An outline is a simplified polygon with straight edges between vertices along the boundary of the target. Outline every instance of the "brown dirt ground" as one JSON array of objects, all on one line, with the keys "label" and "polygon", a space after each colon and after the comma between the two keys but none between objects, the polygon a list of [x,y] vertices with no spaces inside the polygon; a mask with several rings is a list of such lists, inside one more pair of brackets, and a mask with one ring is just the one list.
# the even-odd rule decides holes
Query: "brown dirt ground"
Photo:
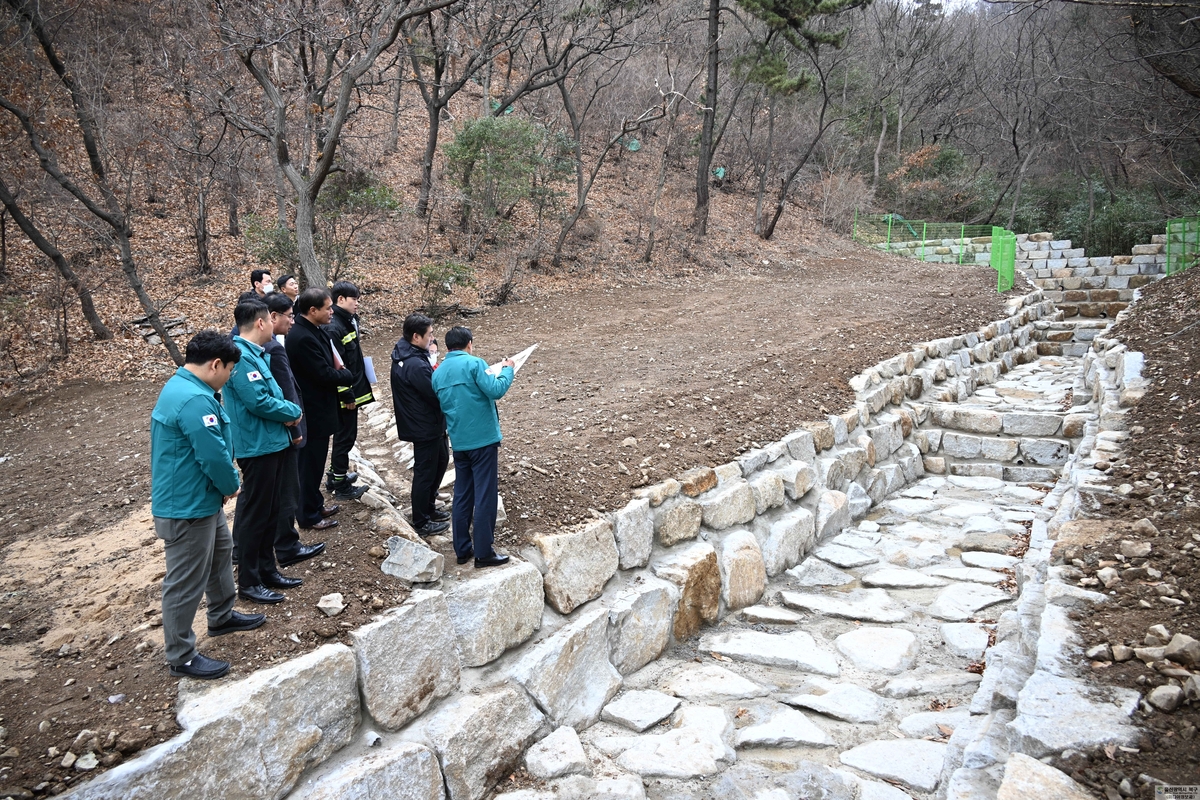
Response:
[{"label": "brown dirt ground", "polygon": [[[622,505],[631,488],[699,464],[720,464],[742,450],[783,435],[801,421],[844,408],[851,396],[845,381],[860,369],[922,340],[973,329],[1002,313],[988,268],[956,268],[892,261],[848,244],[798,255],[790,262],[666,280],[632,280],[556,293],[490,311],[472,319],[480,355],[492,361],[537,341],[542,344],[501,406],[506,438],[501,484],[512,522],[501,542],[514,547],[535,531],[552,529]],[[0,586],[0,724],[8,730],[0,751],[0,795],[15,789],[54,794],[82,777],[62,762],[66,750],[96,749],[104,768],[178,732],[173,716],[178,685],[163,666],[158,596],[162,574],[161,546],[152,531],[148,506],[148,415],[161,384],[137,379],[128,383],[78,382],[51,393],[9,402],[0,436],[1,469],[12,487],[0,518]],[[339,637],[405,597],[403,586],[381,574],[370,549],[385,542],[386,533],[373,531],[365,508],[345,508],[324,556],[289,570],[308,581],[282,605],[267,610],[270,622],[257,631],[200,643],[205,654],[233,661],[234,678]],[[366,349],[385,365],[397,332],[395,317],[372,315],[369,297],[364,316],[374,330]],[[348,611],[329,621],[314,608],[319,596],[335,591],[348,597]]]},{"label": "brown dirt ground", "polygon": [[[1145,377],[1150,383],[1144,399],[1130,412],[1130,437],[1122,454],[1109,468],[1113,485],[1127,484],[1133,489],[1127,498],[1100,496],[1101,507],[1084,536],[1091,541],[1074,552],[1088,577],[1104,566],[1158,569],[1162,577],[1124,580],[1114,586],[1114,600],[1080,621],[1088,647],[1105,642],[1142,646],[1148,626],[1163,623],[1170,632],[1200,638],[1200,613],[1195,602],[1200,596],[1200,431],[1197,421],[1200,408],[1200,270],[1194,269],[1147,286],[1129,318],[1114,331],[1129,348],[1146,354]],[[1138,797],[1153,797],[1153,786],[1137,781],[1144,774],[1173,785],[1200,784],[1200,704],[1193,703],[1170,713],[1137,713],[1134,720],[1147,730],[1135,753],[1117,749],[1072,759],[1059,765],[1102,797],[1113,798],[1123,778],[1131,781]],[[1123,663],[1095,662],[1093,676],[1097,682],[1146,692],[1169,679],[1136,658]],[[1151,557],[1120,564],[1116,554],[1122,539],[1143,540],[1152,543]],[[1154,524],[1158,534],[1144,535],[1132,531],[1133,522],[1146,518]],[[1164,604],[1161,596],[1188,598],[1181,607]]]}]

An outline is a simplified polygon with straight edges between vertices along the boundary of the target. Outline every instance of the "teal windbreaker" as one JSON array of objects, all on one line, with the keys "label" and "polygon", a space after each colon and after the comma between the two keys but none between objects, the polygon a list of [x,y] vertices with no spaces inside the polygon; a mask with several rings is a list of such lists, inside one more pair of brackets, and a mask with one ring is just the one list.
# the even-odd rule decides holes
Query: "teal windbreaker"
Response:
[{"label": "teal windbreaker", "polygon": [[221,509],[224,497],[235,494],[239,487],[239,477],[232,460],[233,446],[232,425],[220,403],[220,396],[201,380],[181,366],[165,385],[151,414],[151,431],[152,514],[157,517],[176,519],[197,519],[213,515]]},{"label": "teal windbreaker", "polygon": [[432,384],[446,419],[447,429],[454,451],[471,450],[498,443],[502,440],[496,401],[505,395],[514,378],[512,367],[503,367],[499,376],[488,375],[485,361],[464,351],[449,351],[443,362],[433,373]]},{"label": "teal windbreaker", "polygon": [[233,422],[234,456],[239,459],[271,454],[290,447],[291,437],[284,423],[298,419],[302,412],[299,405],[287,400],[270,370],[270,357],[259,345],[235,335],[234,340],[242,352],[242,357],[233,370],[224,392],[225,405]]}]

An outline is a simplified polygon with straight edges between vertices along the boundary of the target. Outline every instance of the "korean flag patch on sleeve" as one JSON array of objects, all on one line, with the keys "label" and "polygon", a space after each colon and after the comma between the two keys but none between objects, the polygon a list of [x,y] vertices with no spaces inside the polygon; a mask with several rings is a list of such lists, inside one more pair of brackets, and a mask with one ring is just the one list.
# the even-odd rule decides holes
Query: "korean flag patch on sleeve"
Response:
[{"label": "korean flag patch on sleeve", "polygon": [[219,426],[218,416],[211,414],[202,417],[203,424],[207,427],[215,427]]},{"label": "korean flag patch on sleeve", "polygon": [[252,382],[262,380],[262,376],[260,372],[256,370],[253,370],[247,373],[247,380]]}]

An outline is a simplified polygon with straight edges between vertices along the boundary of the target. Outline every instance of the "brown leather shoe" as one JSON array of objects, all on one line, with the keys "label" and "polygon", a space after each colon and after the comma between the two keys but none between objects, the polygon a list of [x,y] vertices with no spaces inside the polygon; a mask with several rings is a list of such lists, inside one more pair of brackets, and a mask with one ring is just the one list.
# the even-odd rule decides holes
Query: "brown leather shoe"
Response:
[{"label": "brown leather shoe", "polygon": [[323,518],[327,518],[337,514],[341,511],[340,505],[334,504],[333,505],[325,506],[321,509],[321,515]]},{"label": "brown leather shoe", "polygon": [[323,519],[310,527],[304,528],[306,530],[313,530],[320,531],[329,529],[338,526],[339,522],[333,519]]}]

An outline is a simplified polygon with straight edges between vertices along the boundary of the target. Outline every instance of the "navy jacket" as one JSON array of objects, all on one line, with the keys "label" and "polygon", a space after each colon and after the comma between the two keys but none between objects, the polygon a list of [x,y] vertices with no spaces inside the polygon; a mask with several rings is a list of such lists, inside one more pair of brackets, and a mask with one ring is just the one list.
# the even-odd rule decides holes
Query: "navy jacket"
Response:
[{"label": "navy jacket", "polygon": [[398,436],[401,441],[418,442],[442,438],[446,432],[446,424],[437,395],[431,383],[433,371],[427,350],[416,347],[401,337],[393,349],[390,379]]},{"label": "navy jacket", "polygon": [[333,346],[328,336],[319,327],[297,314],[294,325],[286,336],[285,347],[293,374],[303,400],[302,404],[308,421],[307,432],[309,439],[331,436],[340,430],[338,386],[353,384],[353,375],[345,369],[334,369]]},{"label": "navy jacket", "polygon": [[[302,398],[290,365],[285,346],[274,335],[264,348],[266,352],[270,357],[270,371],[283,392],[286,399],[303,407]],[[306,442],[307,418],[303,416],[297,426],[289,427],[289,432],[292,439],[292,446],[298,449]]]}]

